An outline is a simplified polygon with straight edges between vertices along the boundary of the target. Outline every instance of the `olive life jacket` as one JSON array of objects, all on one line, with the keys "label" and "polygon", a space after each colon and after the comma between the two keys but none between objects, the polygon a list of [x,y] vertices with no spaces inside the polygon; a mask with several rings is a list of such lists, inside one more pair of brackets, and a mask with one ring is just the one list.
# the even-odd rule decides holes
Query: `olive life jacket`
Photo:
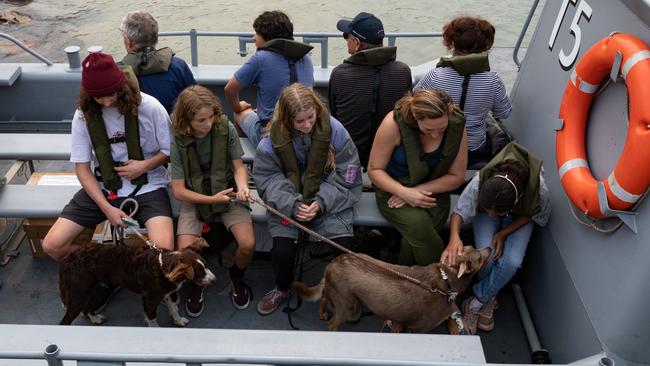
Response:
[{"label": "olive life jacket", "polygon": [[[127,146],[128,158],[132,160],[144,160],[144,156],[140,143],[140,135],[138,117],[129,111],[124,115],[125,127],[125,135],[124,139],[109,138],[106,129],[102,113],[100,108],[99,112],[90,115],[87,119],[87,127],[93,148],[99,164],[99,169],[104,187],[113,193],[117,191],[122,187],[122,183],[121,179],[114,169],[117,162],[114,161],[111,151],[111,143],[117,143],[126,142]],[[130,66],[120,66],[126,77],[126,82],[130,83],[136,87],[136,91],[138,106],[141,101],[137,79]],[[148,183],[147,173],[145,173],[131,181],[137,187],[131,195],[133,195],[144,185]]]},{"label": "olive life jacket", "polygon": [[443,139],[442,153],[439,160],[431,172],[424,158],[424,152],[420,140],[420,132],[417,126],[410,125],[403,118],[399,109],[395,109],[393,113],[394,118],[399,127],[402,143],[404,145],[409,174],[407,177],[400,178],[399,182],[404,185],[410,187],[414,186],[426,180],[432,180],[445,175],[452,164],[459,150],[465,124],[465,118],[462,112],[455,107],[448,117],[448,124]]},{"label": "olive life jacket", "polygon": [[311,204],[315,195],[319,190],[327,159],[330,144],[332,127],[330,121],[330,115],[325,109],[318,117],[311,132],[311,143],[309,153],[306,157],[307,163],[304,173],[304,178],[301,182],[301,177],[303,172],[299,167],[295,152],[293,148],[291,131],[285,131],[279,123],[274,123],[271,128],[270,137],[273,147],[277,155],[281,162],[283,171],[285,175],[291,182],[297,192],[302,193],[305,204]]},{"label": "olive life jacket", "polygon": [[[186,188],[198,193],[206,195],[213,195],[228,188],[228,178],[231,168],[228,148],[229,138],[228,118],[223,114],[217,122],[213,125],[209,135],[211,148],[210,172],[209,183],[205,178],[198,156],[196,140],[191,136],[182,136],[175,131],[175,140],[179,149],[185,180],[185,184]],[[229,209],[229,204],[196,204],[197,215],[202,222],[213,222],[215,214],[223,213]]]},{"label": "olive life jacket", "polygon": [[462,91],[461,98],[459,102],[459,106],[461,110],[464,110],[466,97],[469,85],[469,81],[472,74],[490,71],[490,68],[487,52],[475,53],[461,56],[445,57],[441,57],[436,67],[452,67],[460,75],[465,77],[462,86]]},{"label": "olive life jacket", "polygon": [[300,42],[287,39],[282,39],[278,38],[269,41],[257,49],[261,50],[265,50],[279,54],[285,57],[288,63],[290,73],[289,84],[298,82],[297,72],[295,63],[311,51],[313,47]]},{"label": "olive life jacket", "polygon": [[511,212],[513,215],[531,217],[540,211],[541,208],[539,199],[540,181],[540,173],[542,165],[542,160],[519,144],[515,142],[511,142],[502,149],[485,167],[481,169],[479,177],[479,192],[487,180],[498,172],[498,166],[507,161],[515,161],[528,169],[528,180],[523,192],[519,192],[518,200]]},{"label": "olive life jacket", "polygon": [[380,66],[385,64],[396,59],[396,55],[397,47],[393,46],[389,46],[385,47],[376,47],[363,50],[356,53],[344,60],[344,63],[347,63],[359,65]]},{"label": "olive life jacket", "polygon": [[174,54],[171,48],[167,47],[156,49],[152,47],[146,47],[135,52],[130,52],[123,58],[122,62],[126,65],[131,65],[136,76],[154,74],[165,72],[168,70],[171,64],[172,57]]}]

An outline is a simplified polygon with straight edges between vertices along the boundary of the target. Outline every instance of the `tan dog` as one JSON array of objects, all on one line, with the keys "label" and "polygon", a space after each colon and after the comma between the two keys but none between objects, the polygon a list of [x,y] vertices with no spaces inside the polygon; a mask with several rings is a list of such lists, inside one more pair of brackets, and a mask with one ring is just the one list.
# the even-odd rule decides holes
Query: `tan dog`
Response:
[{"label": "tan dog", "polygon": [[[357,321],[361,314],[361,308],[364,303],[375,314],[416,332],[425,332],[433,330],[457,310],[457,306],[445,293],[453,292],[462,293],[468,286],[472,276],[484,266],[490,254],[490,247],[478,250],[470,246],[465,246],[462,254],[458,259],[458,268],[437,264],[408,267],[385,263],[363,254],[354,255],[346,254],[337,257],[326,267],[323,278],[319,284],[313,287],[307,287],[304,283],[294,282],[292,286],[302,298],[308,301],[316,301],[320,299],[319,314],[321,319],[326,319],[329,314],[328,330],[336,330],[343,321]],[[443,294],[431,291],[405,279],[401,278],[381,267],[389,268],[417,279],[428,288],[440,290]],[[447,280],[443,279],[443,271],[447,276]]]}]

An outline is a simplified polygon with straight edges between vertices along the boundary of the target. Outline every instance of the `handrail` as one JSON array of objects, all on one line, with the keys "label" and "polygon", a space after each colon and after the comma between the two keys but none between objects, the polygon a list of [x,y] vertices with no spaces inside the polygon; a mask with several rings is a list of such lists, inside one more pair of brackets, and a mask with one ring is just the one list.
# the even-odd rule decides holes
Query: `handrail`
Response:
[{"label": "handrail", "polygon": [[[253,42],[253,32],[210,32],[198,31],[194,28],[189,31],[158,32],[160,37],[179,36],[188,36],[190,40],[191,66],[198,66],[198,37],[202,36],[209,37],[239,37],[239,49],[238,53],[243,57],[247,55],[246,44]],[[321,43],[321,68],[328,68],[328,39],[341,37],[341,33],[335,32],[297,32],[294,36],[303,38],[303,42],[308,43]],[[388,46],[394,46],[397,38],[412,38],[435,37],[442,37],[442,32],[404,32],[402,33],[388,33],[385,35],[388,40]]]},{"label": "handrail", "polygon": [[53,66],[53,62],[38,53],[30,48],[19,40],[8,34],[0,32],[0,38],[3,38],[8,40],[12,42],[21,48],[49,66]]},{"label": "handrail", "polygon": [[518,52],[520,48],[521,44],[526,33],[539,2],[539,0],[534,0],[528,15],[525,21],[521,31],[514,48],[513,53],[513,60],[519,69],[520,65],[521,67],[521,62],[518,57]]}]

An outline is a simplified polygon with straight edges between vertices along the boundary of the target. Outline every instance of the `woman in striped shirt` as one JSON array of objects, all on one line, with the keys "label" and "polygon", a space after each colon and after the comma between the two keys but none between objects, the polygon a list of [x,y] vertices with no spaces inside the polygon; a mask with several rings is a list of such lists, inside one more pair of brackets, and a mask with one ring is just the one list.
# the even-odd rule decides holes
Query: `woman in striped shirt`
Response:
[{"label": "woman in striped shirt", "polygon": [[466,125],[469,153],[467,162],[470,166],[481,160],[490,160],[490,149],[486,136],[486,120],[488,112],[492,111],[493,116],[500,119],[507,118],[513,110],[503,82],[496,72],[490,71],[487,52],[493,46],[495,29],[487,20],[471,17],[457,17],[443,27],[443,43],[452,53],[452,57],[442,57],[436,67],[423,77],[421,81],[414,87],[414,91],[421,89],[439,89],[445,91],[464,112],[466,119]]}]

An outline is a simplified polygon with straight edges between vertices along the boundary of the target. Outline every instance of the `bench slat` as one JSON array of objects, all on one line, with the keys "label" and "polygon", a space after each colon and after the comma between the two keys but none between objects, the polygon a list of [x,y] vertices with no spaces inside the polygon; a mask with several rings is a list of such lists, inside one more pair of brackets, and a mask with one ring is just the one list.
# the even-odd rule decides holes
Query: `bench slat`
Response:
[{"label": "bench slat", "polygon": [[[69,160],[71,148],[71,134],[33,134],[11,133],[0,134],[0,160]],[[244,151],[243,162],[247,164],[252,163],[255,155],[255,149],[247,138],[239,138]]]},{"label": "bench slat", "polygon": [[[47,186],[10,184],[0,189],[0,217],[52,218],[59,216],[63,208],[80,188],[79,186]],[[390,226],[387,220],[381,216],[374,199],[374,193],[364,192],[358,204],[354,207],[355,219],[355,225],[368,226]],[[268,219],[266,210],[258,204],[251,204],[253,222],[260,223],[265,223]],[[180,203],[172,197],[172,205],[175,215],[179,214]],[[252,189],[253,196],[259,198],[257,191]]]}]

